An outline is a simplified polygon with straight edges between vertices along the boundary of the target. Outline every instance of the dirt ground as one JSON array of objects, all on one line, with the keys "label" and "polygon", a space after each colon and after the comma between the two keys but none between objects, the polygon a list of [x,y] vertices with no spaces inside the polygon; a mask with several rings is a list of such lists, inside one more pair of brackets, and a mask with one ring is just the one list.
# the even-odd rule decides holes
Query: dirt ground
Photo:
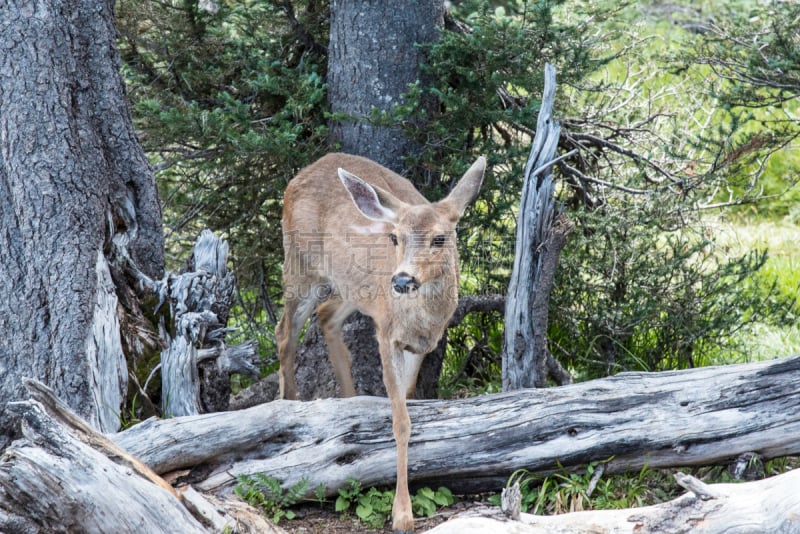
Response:
[{"label": "dirt ground", "polygon": [[[377,530],[367,528],[352,515],[342,517],[329,506],[320,507],[316,504],[310,504],[291,509],[297,514],[294,520],[281,520],[279,527],[291,534],[362,534],[391,533],[391,520],[387,521],[383,529]],[[432,528],[446,521],[454,515],[474,507],[486,507],[486,502],[461,501],[441,510],[433,516],[428,518],[415,518],[415,531],[420,533]]]}]

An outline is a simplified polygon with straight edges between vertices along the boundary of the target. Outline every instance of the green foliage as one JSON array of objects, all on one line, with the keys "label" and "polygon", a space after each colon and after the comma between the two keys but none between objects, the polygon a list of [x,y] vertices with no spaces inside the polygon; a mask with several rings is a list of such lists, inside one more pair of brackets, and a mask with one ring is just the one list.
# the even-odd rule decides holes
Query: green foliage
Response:
[{"label": "green foliage", "polygon": [[503,323],[497,319],[499,314],[470,314],[464,318],[461,324],[448,330],[448,342],[446,356],[439,382],[439,397],[450,398],[497,392],[501,391],[501,364],[500,357],[503,340]]},{"label": "green foliage", "polygon": [[[532,475],[524,469],[516,471],[509,477],[507,488],[518,482],[522,494],[521,511],[536,514],[555,514],[594,509],[617,509],[637,507],[666,501],[675,497],[682,492],[672,478],[660,472],[651,470],[646,465],[637,473],[627,473],[605,477],[598,470],[605,462],[591,462],[583,472],[569,472],[562,468],[559,472],[545,477]],[[500,495],[490,497],[491,504],[500,505]]]},{"label": "green foliage", "polygon": [[703,76],[710,72],[723,81],[712,91],[727,122],[745,124],[739,130],[730,152],[743,151],[753,152],[749,169],[732,169],[731,178],[740,190],[748,185],[735,183],[753,175],[762,176],[763,193],[773,196],[782,195],[757,208],[762,214],[785,217],[800,197],[800,192],[796,186],[800,161],[795,150],[800,133],[800,122],[796,119],[800,104],[796,97],[800,89],[800,39],[795,29],[800,17],[800,5],[795,2],[756,2],[741,0],[706,7],[708,17],[714,20],[713,31],[704,32],[687,41],[678,54],[678,61],[686,65],[698,66],[698,75]]},{"label": "green foliage", "polygon": [[383,526],[391,514],[394,492],[390,490],[382,491],[372,487],[367,490],[363,489],[359,481],[352,478],[349,482],[349,487],[341,488],[335,506],[335,512],[346,513],[353,507],[357,518],[368,527],[377,529]]},{"label": "green foliage", "polygon": [[[278,2],[254,0],[220,3],[219,12],[212,15],[198,8],[197,0],[169,2],[118,2],[119,45],[133,109],[133,118],[146,152],[157,170],[167,236],[169,268],[178,269],[200,229],[208,227],[225,235],[231,246],[231,257],[241,289],[239,307],[233,310],[248,337],[270,338],[271,332],[259,330],[276,322],[282,255],[280,222],[282,193],[288,180],[301,168],[327,151],[326,96],[324,48],[316,43],[327,42],[327,2]],[[301,35],[292,28],[293,20],[310,30]]]},{"label": "green foliage", "polygon": [[[794,296],[782,295],[767,276],[759,273],[768,258],[763,251],[749,250],[740,255],[724,256],[717,250],[712,228],[699,229],[699,233],[686,229],[665,232],[649,222],[662,217],[651,210],[673,207],[669,205],[642,204],[636,211],[641,220],[632,219],[627,213],[610,213],[612,206],[601,216],[604,226],[591,224],[595,213],[585,213],[580,221],[593,229],[591,233],[585,230],[572,235],[562,258],[551,306],[552,322],[550,336],[554,352],[562,361],[578,371],[581,378],[592,378],[627,370],[654,371],[692,367],[709,363],[707,359],[722,347],[731,353],[745,348],[734,345],[735,333],[753,323],[783,324],[790,320]],[[599,241],[604,242],[604,247],[591,246]]]},{"label": "green foliage", "polygon": [[[282,487],[280,482],[274,478],[260,473],[253,476],[241,475],[237,478],[237,484],[234,489],[235,494],[250,504],[264,510],[273,523],[277,524],[284,518],[291,520],[295,517],[294,512],[288,508],[303,500],[309,486],[308,480],[303,479],[286,489]],[[321,491],[319,487],[315,490],[318,500],[321,493],[324,499],[324,487]]]},{"label": "green foliage", "polygon": [[[350,478],[348,486],[339,489],[339,495],[335,503],[335,512],[346,513],[353,509],[357,518],[365,525],[370,528],[381,529],[391,514],[395,492],[391,490],[379,490],[373,487],[365,490],[359,481]],[[444,487],[440,487],[435,491],[428,487],[422,487],[411,497],[413,513],[419,517],[431,517],[440,507],[449,506],[455,502],[455,498],[450,490]]]},{"label": "green foliage", "polygon": [[450,490],[445,487],[440,487],[435,491],[428,487],[422,487],[415,494],[411,496],[413,513],[417,516],[422,517],[430,517],[434,515],[438,509],[451,505],[455,502],[455,498]]}]

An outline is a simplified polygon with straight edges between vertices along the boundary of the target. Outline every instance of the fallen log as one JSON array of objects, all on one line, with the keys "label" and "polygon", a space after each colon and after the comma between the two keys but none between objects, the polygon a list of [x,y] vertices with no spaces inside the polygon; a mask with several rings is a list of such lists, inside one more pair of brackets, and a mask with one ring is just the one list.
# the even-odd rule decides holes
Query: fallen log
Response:
[{"label": "fallen log", "polygon": [[[800,356],[769,361],[659,373],[626,373],[604,379],[548,389],[523,390],[454,401],[413,401],[408,404],[413,426],[409,454],[409,477],[418,484],[442,484],[458,492],[498,490],[513,471],[522,468],[541,475],[555,471],[559,464],[570,469],[608,458],[605,473],[650,467],[706,465],[734,458],[745,452],[758,452],[764,459],[800,453]],[[114,441],[159,473],[188,468],[187,480],[199,489],[224,494],[231,491],[238,475],[265,473],[289,485],[307,478],[312,489],[322,483],[332,495],[352,477],[366,486],[390,484],[394,478],[394,449],[388,400],[380,398],[358,397],[350,399],[328,399],[309,402],[277,401],[236,412],[207,414],[163,420],[149,420],[111,437]]]},{"label": "fallen log", "polygon": [[665,503],[632,509],[584,511],[552,516],[540,516],[522,513],[517,521],[505,518],[497,508],[470,511],[428,530],[426,534],[481,534],[489,532],[496,534],[557,534],[604,533],[625,534],[667,532],[673,534],[738,532],[787,534],[800,532],[800,470],[795,470],[773,477],[748,483],[707,485],[693,477],[678,473],[675,479],[691,492]]},{"label": "fallen log", "polygon": [[281,533],[243,503],[209,500],[189,486],[175,490],[151,470],[76,415],[45,386],[36,381],[26,380],[24,385],[33,398],[8,404],[6,416],[14,421],[14,439],[0,454],[0,532],[50,533],[65,532],[165,532],[202,533],[226,531],[269,533]]}]

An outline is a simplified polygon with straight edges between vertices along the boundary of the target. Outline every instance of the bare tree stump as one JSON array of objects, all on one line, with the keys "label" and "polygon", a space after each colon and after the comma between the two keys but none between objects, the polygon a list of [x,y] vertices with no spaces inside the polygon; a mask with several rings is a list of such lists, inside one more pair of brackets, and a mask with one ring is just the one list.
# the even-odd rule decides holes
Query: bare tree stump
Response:
[{"label": "bare tree stump", "polygon": [[548,375],[554,377],[559,384],[571,383],[571,377],[550,354],[547,344],[548,304],[559,256],[572,225],[565,217],[558,217],[551,170],[560,134],[560,125],[552,116],[556,84],[554,67],[548,63],[545,68],[545,85],[533,145],[526,165],[517,225],[514,263],[506,301],[502,372],[503,391],[508,391],[521,388],[546,386]]},{"label": "bare tree stump", "polygon": [[155,284],[161,299],[169,302],[173,324],[170,330],[162,326],[161,335],[167,345],[161,356],[162,398],[162,412],[169,416],[191,415],[199,413],[227,410],[230,396],[230,371],[259,376],[253,361],[257,355],[255,342],[248,342],[236,347],[227,347],[224,342],[227,331],[226,326],[236,280],[227,269],[228,244],[208,230],[204,230],[198,238],[186,270],[178,275],[168,274],[164,280]]}]

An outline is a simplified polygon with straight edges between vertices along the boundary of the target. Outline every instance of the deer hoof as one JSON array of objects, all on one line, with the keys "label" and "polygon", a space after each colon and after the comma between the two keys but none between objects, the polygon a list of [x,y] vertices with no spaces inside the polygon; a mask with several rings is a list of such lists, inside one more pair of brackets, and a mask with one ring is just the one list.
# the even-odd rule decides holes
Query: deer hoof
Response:
[{"label": "deer hoof", "polygon": [[393,530],[393,534],[413,534],[415,530],[411,529],[409,530]]}]

